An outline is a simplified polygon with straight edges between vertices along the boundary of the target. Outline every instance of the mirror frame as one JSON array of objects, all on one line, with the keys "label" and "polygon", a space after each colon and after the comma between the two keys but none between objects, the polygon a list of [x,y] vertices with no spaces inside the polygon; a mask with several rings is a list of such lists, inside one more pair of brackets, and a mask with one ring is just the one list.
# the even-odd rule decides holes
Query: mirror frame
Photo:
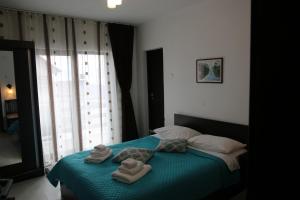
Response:
[{"label": "mirror frame", "polygon": [[16,92],[20,122],[20,126],[22,129],[22,134],[20,138],[22,153],[22,163],[13,164],[8,166],[0,167],[0,178],[12,178],[16,181],[20,181],[26,179],[38,176],[44,175],[44,169],[41,134],[39,115],[38,95],[36,71],[34,42],[30,41],[4,40],[0,38],[0,50],[5,51],[13,51],[15,72]]}]

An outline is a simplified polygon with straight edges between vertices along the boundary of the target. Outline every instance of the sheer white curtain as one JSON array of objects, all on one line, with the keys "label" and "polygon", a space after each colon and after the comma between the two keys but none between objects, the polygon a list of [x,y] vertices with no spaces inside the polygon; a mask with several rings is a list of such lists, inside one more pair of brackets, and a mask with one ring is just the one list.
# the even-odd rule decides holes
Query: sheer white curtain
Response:
[{"label": "sheer white curtain", "polygon": [[[120,111],[118,108],[118,90],[112,54],[106,25],[104,24],[89,20],[75,19],[74,23],[76,46],[78,61],[78,80],[80,99],[79,98],[80,103],[82,140],[83,149],[89,149],[100,143],[109,144],[117,143],[121,142],[120,133],[121,129],[119,117],[120,117]],[[103,134],[104,133],[111,133],[109,134]]]},{"label": "sheer white curtain", "polygon": [[35,41],[36,65],[37,79],[40,116],[41,132],[42,136],[43,152],[45,165],[47,165],[54,162],[56,158],[55,155],[55,149],[53,141],[53,135],[55,132],[55,128],[52,123],[54,119],[52,115],[51,106],[51,100],[49,84],[49,74],[47,62],[46,49],[44,31],[43,19],[43,15],[39,14],[24,12],[21,19],[22,27],[23,39],[26,41]]},{"label": "sheer white curtain", "polygon": [[[13,11],[0,9],[0,37],[7,39],[20,39],[34,41],[36,49],[36,61],[41,128],[44,158],[45,165],[50,164],[67,155],[78,151],[90,149],[99,144],[109,145],[121,142],[121,101],[119,86],[117,82],[111,48],[108,34],[106,24],[90,20],[76,19],[25,12],[19,12],[19,17],[17,12]],[[18,29],[22,26],[22,30]]]},{"label": "sheer white curtain", "polygon": [[65,20],[65,17],[53,16],[47,16],[46,21],[48,37],[49,51],[48,60],[50,56],[51,65],[50,72],[50,88],[52,88],[53,104],[53,109],[55,121],[54,120],[56,141],[57,157],[59,159],[67,155],[80,150],[79,132],[78,123],[78,112],[76,108],[76,87],[75,89],[76,78],[72,49],[69,48],[69,41],[66,40],[70,37],[68,32],[70,25],[70,20]]}]

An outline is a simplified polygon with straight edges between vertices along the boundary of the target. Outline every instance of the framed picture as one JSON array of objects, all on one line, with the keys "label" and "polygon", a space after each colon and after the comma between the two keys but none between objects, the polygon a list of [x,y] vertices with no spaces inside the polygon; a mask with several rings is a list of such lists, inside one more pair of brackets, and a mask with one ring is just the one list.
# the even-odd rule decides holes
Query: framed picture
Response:
[{"label": "framed picture", "polygon": [[196,82],[199,83],[223,83],[223,58],[209,58],[207,59],[197,59],[196,62]]}]

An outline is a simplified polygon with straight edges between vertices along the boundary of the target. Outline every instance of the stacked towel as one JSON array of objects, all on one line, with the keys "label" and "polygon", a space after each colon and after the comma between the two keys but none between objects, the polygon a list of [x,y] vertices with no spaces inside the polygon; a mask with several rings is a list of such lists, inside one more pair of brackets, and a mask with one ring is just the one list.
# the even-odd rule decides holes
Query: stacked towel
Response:
[{"label": "stacked towel", "polygon": [[113,180],[114,179],[124,183],[130,184],[135,182],[141,178],[149,172],[152,168],[151,166],[143,163],[143,162],[130,158],[124,160],[116,171],[112,173]]},{"label": "stacked towel", "polygon": [[100,152],[108,148],[104,145],[102,144],[100,144],[94,147],[95,150],[99,150]]},{"label": "stacked towel", "polygon": [[132,158],[129,158],[121,162],[121,166],[124,166],[126,168],[131,169],[135,167],[136,167],[139,162],[136,162],[138,161]]},{"label": "stacked towel", "polygon": [[102,157],[108,154],[111,149],[107,148],[105,149],[101,151],[100,151],[96,149],[97,150],[91,150],[90,155],[94,157]]},{"label": "stacked towel", "polygon": [[104,145],[98,145],[94,147],[94,148],[90,153],[90,155],[86,157],[84,161],[87,163],[100,163],[102,162],[112,155],[112,150]]},{"label": "stacked towel", "polygon": [[122,173],[130,175],[134,175],[141,171],[143,169],[144,163],[140,161],[136,161],[136,160],[130,158],[129,165],[123,161],[121,165],[119,166],[118,170]]}]

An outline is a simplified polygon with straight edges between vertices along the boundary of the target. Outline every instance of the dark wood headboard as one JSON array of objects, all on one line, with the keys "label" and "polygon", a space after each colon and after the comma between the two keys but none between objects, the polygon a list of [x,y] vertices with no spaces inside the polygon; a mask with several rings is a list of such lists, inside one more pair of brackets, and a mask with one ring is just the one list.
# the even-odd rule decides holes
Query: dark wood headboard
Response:
[{"label": "dark wood headboard", "polygon": [[[248,145],[249,137],[249,126],[231,123],[219,121],[184,115],[180,114],[174,114],[174,124],[191,128],[205,134],[227,137],[241,142]],[[241,169],[241,179],[236,191],[240,191],[247,185],[248,175],[248,153],[239,156],[239,161]],[[233,191],[235,193],[235,188]]]},{"label": "dark wood headboard", "polygon": [[243,125],[231,123],[219,121],[195,117],[179,114],[175,114],[174,117],[174,124],[176,125],[188,127],[198,131],[204,134],[208,134],[213,135],[226,137],[239,141],[243,143],[248,144],[249,138],[249,127],[245,125]]},{"label": "dark wood headboard", "polygon": [[6,114],[17,113],[18,111],[17,103],[17,99],[13,99],[9,100],[5,100],[5,112]]}]

